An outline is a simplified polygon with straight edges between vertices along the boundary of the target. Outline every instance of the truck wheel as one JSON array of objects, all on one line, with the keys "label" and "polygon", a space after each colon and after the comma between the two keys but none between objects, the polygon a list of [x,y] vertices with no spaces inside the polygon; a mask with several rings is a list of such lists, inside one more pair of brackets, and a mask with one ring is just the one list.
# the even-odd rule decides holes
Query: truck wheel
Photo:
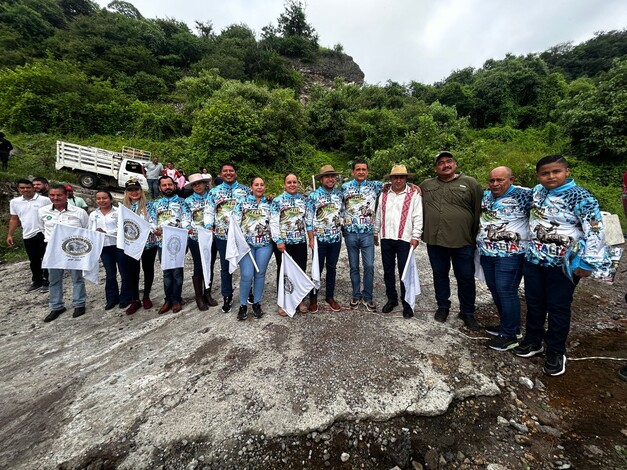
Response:
[{"label": "truck wheel", "polygon": [[78,183],[83,187],[89,189],[95,189],[98,181],[96,176],[92,174],[87,173],[83,173],[78,175]]}]

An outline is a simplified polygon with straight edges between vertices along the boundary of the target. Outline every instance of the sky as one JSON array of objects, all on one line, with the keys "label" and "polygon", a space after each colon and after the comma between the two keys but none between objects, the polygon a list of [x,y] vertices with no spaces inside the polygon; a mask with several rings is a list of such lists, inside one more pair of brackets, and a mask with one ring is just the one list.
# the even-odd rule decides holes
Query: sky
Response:
[{"label": "sky", "polygon": [[[517,55],[544,51],[555,45],[571,41],[576,44],[592,38],[595,32],[617,30],[627,28],[627,1],[621,0],[375,0],[305,0],[306,16],[319,35],[319,45],[331,48],[339,43],[362,69],[368,84],[384,84],[389,80],[401,83],[415,81],[430,84],[444,79],[453,71],[468,67],[480,68],[487,59],[502,59],[508,52]],[[264,26],[277,23],[278,16],[284,11],[284,0],[129,0],[145,18],[173,18],[187,23],[193,31],[195,21],[211,22],[216,33],[233,24],[246,24],[259,36]],[[110,1],[96,0],[104,8]]]}]

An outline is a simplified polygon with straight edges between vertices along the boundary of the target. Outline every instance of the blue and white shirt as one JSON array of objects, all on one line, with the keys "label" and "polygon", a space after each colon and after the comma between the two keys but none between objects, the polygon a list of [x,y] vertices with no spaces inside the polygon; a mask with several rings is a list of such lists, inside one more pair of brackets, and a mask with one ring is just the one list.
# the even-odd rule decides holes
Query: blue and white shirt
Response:
[{"label": "blue and white shirt", "polygon": [[213,229],[215,237],[222,240],[226,240],[227,236],[230,216],[236,204],[241,200],[252,194],[250,188],[237,182],[231,184],[223,183],[211,190],[207,199],[204,215],[204,224],[207,229]]},{"label": "blue and white shirt", "polygon": [[354,179],[351,181],[343,184],[342,188],[345,216],[344,228],[347,232],[356,233],[373,233],[374,227],[376,201],[383,187],[383,183],[379,181],[363,181],[361,184]]},{"label": "blue and white shirt", "polygon": [[598,202],[589,191],[575,184],[573,180],[568,178],[565,184],[549,191],[541,185],[537,185],[533,189],[530,219],[531,242],[525,260],[538,265],[552,267],[562,266],[563,258],[568,248],[581,239],[585,240],[585,248],[582,257],[582,269],[591,270],[595,267],[600,267],[607,262],[607,255],[603,222],[599,207]]},{"label": "blue and white shirt", "polygon": [[271,211],[270,226],[273,240],[277,244],[293,244],[306,243],[307,237],[305,224],[306,200],[304,196],[298,193],[294,195],[285,192],[274,198],[270,206]]},{"label": "blue and white shirt", "polygon": [[240,224],[244,236],[248,244],[253,247],[261,247],[269,245],[272,241],[270,227],[270,218],[271,216],[270,203],[264,196],[258,203],[255,196],[251,195],[238,202],[231,215],[235,218],[235,222]]},{"label": "blue and white shirt", "polygon": [[344,217],[344,210],[342,192],[336,189],[332,189],[329,193],[324,187],[320,187],[310,194],[307,199],[307,206],[305,218],[305,223],[307,231],[312,231],[319,242],[334,243],[341,241],[341,230]]},{"label": "blue and white shirt", "polygon": [[188,212],[189,216],[183,219],[183,228],[192,229],[192,233],[188,237],[196,241],[198,240],[198,227],[204,228],[204,213],[208,196],[208,192],[206,192],[202,195],[194,193],[185,199],[185,202],[188,208]]},{"label": "blue and white shirt", "polygon": [[[147,214],[139,214],[139,201],[134,202],[130,202],[130,206],[129,209],[147,221],[153,225],[150,220],[152,220],[150,215],[152,208],[152,201],[146,201],[146,206]],[[145,249],[153,248],[158,245],[156,237],[152,229],[149,234],[146,242]]]},{"label": "blue and white shirt", "polygon": [[[183,199],[176,194],[170,198],[163,197],[153,202],[149,212],[150,218],[150,222],[154,230],[164,226],[169,226],[183,228],[183,220],[190,217],[189,212],[189,208]],[[162,236],[157,236],[157,245],[161,248],[162,240]]]},{"label": "blue and white shirt", "polygon": [[529,227],[529,212],[531,207],[532,197],[532,189],[511,185],[504,194],[496,199],[489,190],[484,191],[482,199],[479,231],[477,235],[477,246],[482,256],[500,257],[524,254],[528,248],[530,236]]}]

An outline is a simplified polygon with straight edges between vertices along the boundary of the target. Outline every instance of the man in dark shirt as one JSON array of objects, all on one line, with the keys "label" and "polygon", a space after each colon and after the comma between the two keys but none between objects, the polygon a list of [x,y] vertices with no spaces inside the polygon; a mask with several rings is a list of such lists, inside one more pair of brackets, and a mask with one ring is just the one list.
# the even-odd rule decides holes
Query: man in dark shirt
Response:
[{"label": "man in dark shirt", "polygon": [[0,132],[0,158],[2,165],[2,170],[4,171],[8,170],[8,162],[10,153],[13,149],[12,144],[5,138],[5,134],[2,132]]}]

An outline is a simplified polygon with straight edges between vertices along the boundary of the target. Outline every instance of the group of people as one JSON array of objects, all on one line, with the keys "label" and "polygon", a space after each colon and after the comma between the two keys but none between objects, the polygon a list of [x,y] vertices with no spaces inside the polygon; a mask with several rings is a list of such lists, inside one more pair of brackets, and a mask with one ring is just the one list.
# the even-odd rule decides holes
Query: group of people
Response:
[{"label": "group of people", "polygon": [[[177,169],[171,161],[166,162],[165,168],[159,161],[158,157],[154,157],[143,166],[144,175],[147,179],[148,187],[153,200],[159,198],[159,178],[162,176],[170,176],[174,182],[177,189],[177,193],[182,196],[186,194],[189,190],[188,178],[185,172],[182,168]],[[200,173],[205,179],[212,180],[211,175],[206,168],[201,168]]]},{"label": "group of people", "polygon": [[[89,228],[106,234],[101,257],[106,272],[104,309],[125,308],[128,315],[153,306],[151,294],[156,256],[160,255],[164,226],[186,229],[193,266],[192,282],[199,311],[219,304],[211,295],[212,280],[204,281],[198,231],[202,228],[213,232],[211,272],[219,254],[222,312],[230,313],[235,299],[227,248],[230,223],[240,227],[251,253],[241,259],[238,320],[246,320],[250,303],[254,317],[261,318],[266,269],[274,252],[277,265],[277,286],[284,251],[305,272],[309,253],[316,248],[319,272],[325,272],[324,291],[326,304],[334,312],[342,309],[334,294],[342,239],[346,242],[352,292],[348,308],[378,309],[373,295],[375,246],[380,246],[386,299],[381,311],[388,314],[401,304],[404,318],[414,317],[413,307],[407,302],[404,282],[398,295],[396,273],[400,279],[408,261],[413,262],[412,249],[425,242],[432,271],[437,305],[434,320],[446,323],[451,306],[450,269],[452,265],[458,288],[459,316],[470,330],[482,329],[475,317],[476,254],[500,317],[500,325],[485,330],[495,336],[486,345],[498,351],[513,350],[517,356],[530,357],[547,351],[544,372],[556,376],[565,372],[565,354],[573,292],[579,279],[607,261],[602,220],[596,198],[569,178],[568,162],[559,154],[542,158],[535,167],[539,184],[532,189],[515,186],[511,169],[499,166],[491,171],[486,192],[474,178],[458,173],[456,158],[447,150],[434,157],[434,175],[417,186],[407,182],[413,176],[404,165],[394,165],[384,182],[368,180],[368,163],[359,159],[352,162],[352,179],[337,187],[338,171],[326,164],[315,177],[319,186],[307,196],[301,193],[297,176],[289,172],[283,180],[284,192],[273,198],[267,197],[265,181],[256,176],[249,186],[239,183],[235,164],[223,163],[214,188],[202,173],[191,174],[185,186],[194,192],[186,198],[179,197],[177,181],[169,174],[162,174],[156,179],[159,195],[149,202],[138,181],[128,180],[122,204],[150,224],[150,233],[140,260],[129,257],[116,244],[118,216],[109,191],[96,192],[97,209],[90,214],[68,203],[68,191],[64,185],[51,185],[46,196],[28,180],[18,181],[19,197],[12,200],[8,242],[12,246],[14,229],[20,224],[33,275],[31,289],[50,288],[50,312],[44,321],[52,321],[65,311],[62,295],[63,270],[41,270],[41,260],[55,223]],[[163,271],[164,301],[158,314],[182,311],[183,267]],[[74,317],[85,314],[85,288],[81,272],[72,270]],[[579,241],[580,261],[571,280],[562,272],[562,263]],[[521,308],[517,287],[524,276],[527,311],[525,338],[520,339]],[[301,314],[319,312],[318,289],[313,289],[297,308]],[[141,270],[144,274],[143,294],[140,299],[139,283]],[[279,315],[288,315],[278,306]]]}]

